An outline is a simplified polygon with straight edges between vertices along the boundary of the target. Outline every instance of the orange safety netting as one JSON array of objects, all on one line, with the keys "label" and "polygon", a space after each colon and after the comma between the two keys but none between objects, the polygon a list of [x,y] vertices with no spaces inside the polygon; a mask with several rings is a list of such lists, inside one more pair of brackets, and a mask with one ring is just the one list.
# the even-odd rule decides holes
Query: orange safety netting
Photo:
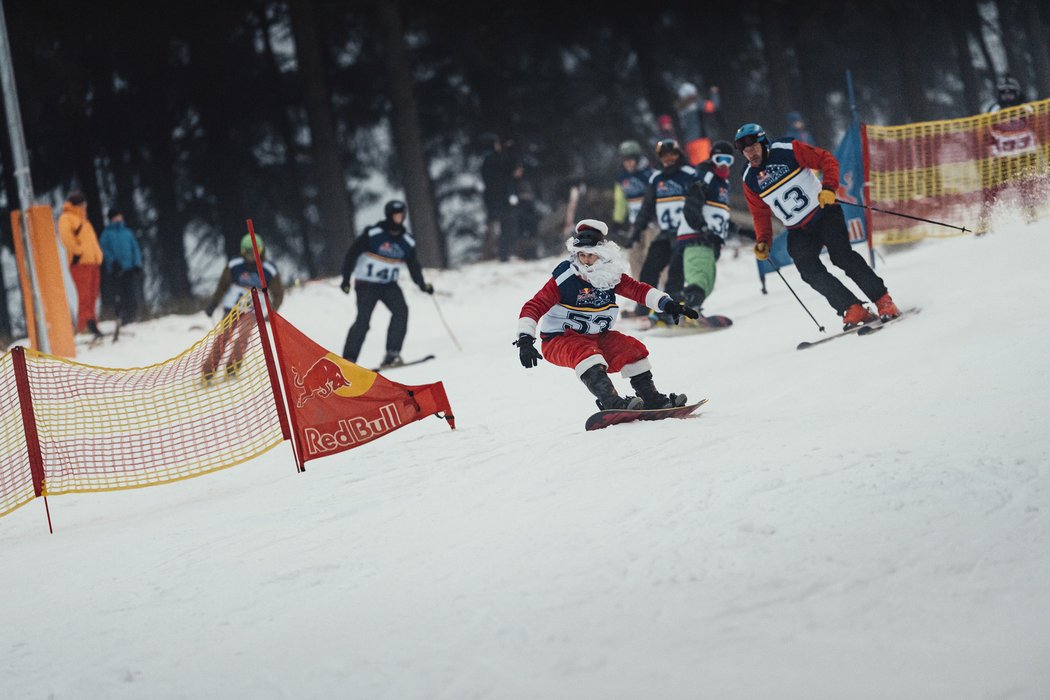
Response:
[{"label": "orange safety netting", "polygon": [[[149,367],[117,369],[90,366],[25,349],[25,367],[43,470],[40,495],[128,489],[176,481],[233,466],[266,452],[282,441],[283,431],[252,300],[247,294],[230,314],[206,336],[177,357]],[[34,431],[24,429],[23,406],[17,388],[13,352],[0,356],[0,516],[35,498],[29,454]]]},{"label": "orange safety netting", "polygon": [[[1019,208],[1028,221],[1050,215],[1050,203],[1046,195],[1050,180],[1050,99],[966,118],[885,127],[866,125],[870,206],[966,227],[979,232],[988,230],[992,207],[1002,201]],[[908,242],[931,236],[959,235],[954,230],[873,211],[872,225],[877,243]]]}]

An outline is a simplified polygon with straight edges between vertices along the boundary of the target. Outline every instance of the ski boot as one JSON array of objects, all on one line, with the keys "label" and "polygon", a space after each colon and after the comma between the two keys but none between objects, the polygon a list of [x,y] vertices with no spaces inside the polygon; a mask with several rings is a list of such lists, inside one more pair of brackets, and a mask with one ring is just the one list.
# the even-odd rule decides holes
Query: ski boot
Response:
[{"label": "ski boot", "polygon": [[596,398],[596,404],[599,410],[616,410],[620,409],[635,410],[643,408],[643,400],[634,396],[622,397],[618,395],[612,382],[606,373],[607,366],[603,365],[597,365],[585,371],[580,378],[587,388]]},{"label": "ski boot", "polygon": [[654,311],[649,312],[649,319],[651,328],[670,328],[675,326],[673,318],[670,314]]},{"label": "ski boot", "polygon": [[878,318],[866,307],[860,303],[855,303],[846,309],[843,315],[843,330],[849,330],[857,326],[872,322]]},{"label": "ski boot", "polygon": [[382,368],[396,367],[405,364],[398,351],[394,351],[388,350],[385,355],[381,365]]},{"label": "ski boot", "polygon": [[642,400],[644,409],[651,410],[684,406],[688,398],[683,394],[673,394],[665,395],[659,392],[654,385],[651,372],[647,371],[630,378],[632,386]]},{"label": "ski boot", "polygon": [[901,312],[887,292],[875,302],[879,318],[884,322],[901,315]]},{"label": "ski boot", "polygon": [[683,300],[686,305],[694,309],[703,316],[702,311],[702,305],[706,298],[706,293],[704,289],[697,285],[687,285],[683,291]]},{"label": "ski boot", "polygon": [[105,337],[98,327],[96,320],[92,319],[86,321],[86,326],[88,331],[93,334],[93,340],[96,341],[102,340]]}]

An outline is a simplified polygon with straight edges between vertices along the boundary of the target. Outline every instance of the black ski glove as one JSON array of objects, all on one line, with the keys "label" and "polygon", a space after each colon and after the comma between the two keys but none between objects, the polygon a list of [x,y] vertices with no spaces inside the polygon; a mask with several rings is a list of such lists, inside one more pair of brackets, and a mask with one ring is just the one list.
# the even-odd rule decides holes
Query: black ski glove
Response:
[{"label": "black ski glove", "polygon": [[344,294],[349,294],[351,289],[350,281],[348,279],[344,279],[341,284],[340,288]]},{"label": "black ski glove", "polygon": [[623,247],[627,249],[632,248],[640,240],[642,235],[642,230],[632,229],[628,238]]},{"label": "black ski glove", "polygon": [[430,295],[434,294],[434,288],[432,284],[428,283],[424,283],[420,288],[421,291],[425,293]]},{"label": "black ski glove", "polygon": [[211,317],[215,311],[216,307],[214,304],[210,304],[205,307],[204,312],[205,312],[207,316]]},{"label": "black ski glove", "polygon": [[683,315],[691,319],[695,319],[699,318],[699,312],[689,307],[682,302],[670,301],[664,305],[662,312],[670,314],[675,324],[678,325]]},{"label": "black ski glove", "polygon": [[519,348],[519,358],[523,367],[527,369],[538,365],[538,361],[543,359],[541,354],[535,349],[534,345],[536,338],[527,334],[523,333],[519,335],[517,342],[511,343]]}]

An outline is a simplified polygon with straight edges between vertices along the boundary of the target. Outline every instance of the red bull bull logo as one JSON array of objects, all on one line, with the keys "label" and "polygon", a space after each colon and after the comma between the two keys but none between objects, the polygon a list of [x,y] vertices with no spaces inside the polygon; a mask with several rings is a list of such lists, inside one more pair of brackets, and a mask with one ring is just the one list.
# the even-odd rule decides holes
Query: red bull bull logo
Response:
[{"label": "red bull bull logo", "polygon": [[301,376],[295,367],[291,367],[294,378],[294,384],[298,390],[297,407],[301,408],[309,401],[314,398],[324,398],[332,394],[338,389],[351,386],[351,382],[346,378],[338,364],[325,356],[316,360],[307,371]]},{"label": "red bull bull logo", "polygon": [[339,420],[334,430],[323,430],[315,428],[307,428],[304,432],[306,453],[308,457],[314,457],[346,449],[360,443],[367,442],[399,427],[404,424],[394,403],[388,403],[379,408],[379,418],[370,420],[363,417],[356,417]]}]

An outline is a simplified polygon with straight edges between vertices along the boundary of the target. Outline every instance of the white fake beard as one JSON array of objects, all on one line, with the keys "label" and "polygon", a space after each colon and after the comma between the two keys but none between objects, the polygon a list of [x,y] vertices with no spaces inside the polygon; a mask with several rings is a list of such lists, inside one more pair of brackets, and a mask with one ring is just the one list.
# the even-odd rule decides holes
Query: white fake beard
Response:
[{"label": "white fake beard", "polygon": [[611,259],[599,258],[593,265],[585,266],[574,256],[572,266],[578,275],[598,289],[607,290],[614,288],[620,281],[627,268],[625,262],[617,256]]}]

